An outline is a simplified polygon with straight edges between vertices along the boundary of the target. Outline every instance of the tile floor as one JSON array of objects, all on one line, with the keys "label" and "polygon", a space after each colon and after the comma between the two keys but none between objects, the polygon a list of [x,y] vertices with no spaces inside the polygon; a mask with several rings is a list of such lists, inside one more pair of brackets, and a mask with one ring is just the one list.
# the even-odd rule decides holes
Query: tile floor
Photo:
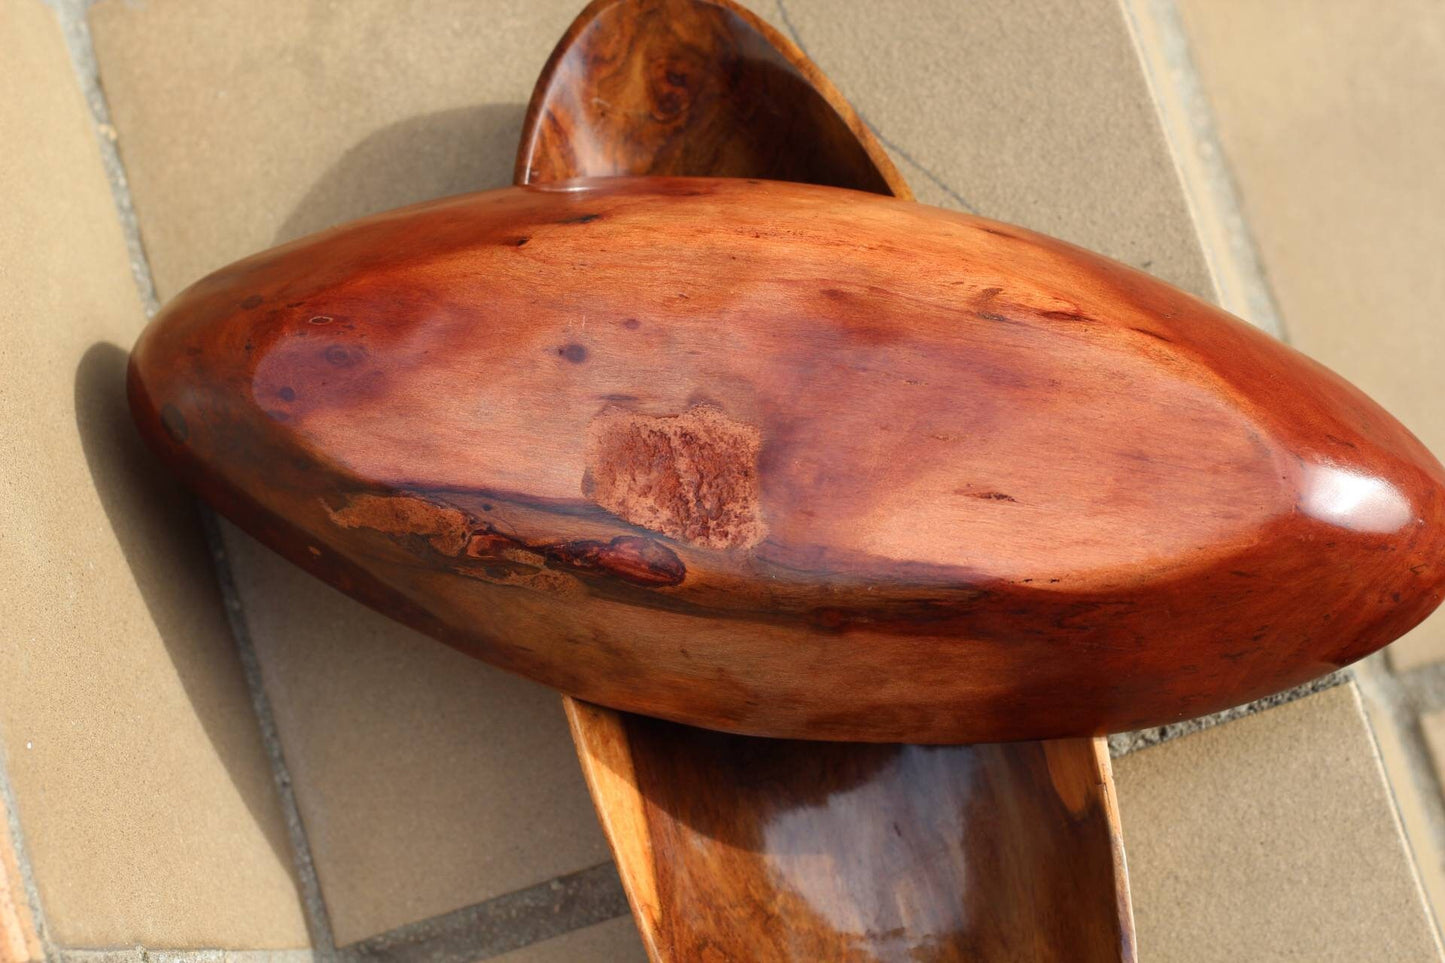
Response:
[{"label": "tile floor", "polygon": [[[0,424],[1,470],[0,533],[0,594],[11,613],[0,678],[24,680],[0,702],[3,785],[32,875],[5,874],[17,910],[38,904],[34,939],[8,943],[0,959],[118,957],[88,952],[139,944],[158,950],[316,950],[391,960],[642,960],[552,696],[398,628],[300,575],[231,530],[221,536],[245,640],[238,654],[189,503],[149,467],[125,421],[118,376],[152,290],[162,300],[210,269],[251,251],[349,217],[419,199],[505,183],[529,86],[578,1],[426,0],[398,9],[382,0],[297,5],[276,0],[55,0],[72,46],[40,0],[0,0],[0,83],[0,137],[30,149],[0,152],[0,272],[23,280],[0,307],[7,392],[30,416]],[[1167,13],[1187,30],[1203,95],[1288,335],[1396,409],[1437,450],[1445,450],[1432,375],[1445,343],[1426,321],[1445,307],[1438,267],[1441,188],[1428,163],[1440,146],[1442,8],[1390,0],[1357,23],[1343,6],[1318,16],[1300,0],[1248,4],[1182,0]],[[754,8],[797,38],[878,129],[923,200],[1022,223],[1103,251],[1205,296],[1228,293],[1227,252],[1189,211],[1201,203],[1163,103],[1165,82],[1134,49],[1160,2],[774,0]],[[1123,757],[1117,762],[1144,957],[1294,959],[1418,960],[1439,953],[1353,688],[1347,685]],[[1441,800],[1424,748],[1445,708],[1445,685],[1434,685],[1438,629],[1427,627],[1398,648],[1394,677],[1361,679],[1386,746],[1402,745],[1393,780],[1414,787],[1410,838],[1430,879]],[[137,224],[147,260],[138,298],[131,273],[124,223]],[[246,681],[251,659],[275,737],[261,738]],[[104,163],[108,158],[123,200],[133,200],[135,219],[117,218]],[[1283,916],[1259,914],[1271,895],[1294,891]],[[1331,109],[1301,115],[1302,89]],[[274,755],[283,755],[290,782],[272,783]],[[1378,939],[1353,911],[1363,907],[1383,926]]]}]

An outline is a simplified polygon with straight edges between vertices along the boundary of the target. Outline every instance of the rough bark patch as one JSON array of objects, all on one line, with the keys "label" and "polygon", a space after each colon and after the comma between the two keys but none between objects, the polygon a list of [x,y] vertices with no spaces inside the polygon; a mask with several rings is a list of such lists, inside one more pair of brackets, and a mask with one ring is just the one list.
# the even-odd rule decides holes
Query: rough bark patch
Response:
[{"label": "rough bark patch", "polygon": [[364,493],[351,496],[342,508],[329,512],[331,520],[339,526],[349,529],[363,528],[394,536],[416,535],[426,538],[429,544],[439,552],[449,556],[457,555],[466,546],[470,528],[466,514],[457,509],[441,506],[421,498],[408,495],[386,496]]},{"label": "rough bark patch", "polygon": [[700,406],[675,416],[649,416],[610,408],[591,423],[584,493],[597,504],[629,522],[682,541],[716,549],[745,548],[759,543],[767,532],[761,519],[757,463],[762,439],[757,428],[734,421],[714,407]]}]

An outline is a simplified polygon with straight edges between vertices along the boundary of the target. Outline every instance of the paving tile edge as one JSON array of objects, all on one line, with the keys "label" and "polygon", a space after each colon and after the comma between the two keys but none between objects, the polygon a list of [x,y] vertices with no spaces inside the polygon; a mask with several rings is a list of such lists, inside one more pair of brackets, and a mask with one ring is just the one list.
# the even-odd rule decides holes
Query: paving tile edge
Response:
[{"label": "paving tile edge", "polygon": [[263,745],[272,773],[291,848],[293,866],[313,951],[320,959],[330,959],[335,953],[335,941],[304,823],[296,800],[290,773],[280,741],[269,697],[265,689],[259,662],[252,641],[243,606],[220,530],[217,515],[208,507],[198,502],[198,514],[219,586],[229,628],[238,653]]},{"label": "paving tile edge", "polygon": [[1278,706],[1350,682],[1352,677],[1348,670],[1340,670],[1295,687],[1212,714],[1155,727],[1109,735],[1108,739],[1111,757],[1116,758]]},{"label": "paving tile edge", "polygon": [[1175,0],[1119,0],[1167,140],[1175,167],[1221,306],[1285,342],[1288,336],[1247,217],[1192,56],[1187,35]]},{"label": "paving tile edge", "polygon": [[339,949],[338,954],[343,963],[468,963],[493,957],[631,914],[616,865],[610,860],[572,873],[566,874],[447,913],[405,925]]},{"label": "paving tile edge", "polygon": [[51,958],[56,963],[312,963],[320,957],[310,949],[276,950],[242,950],[218,949],[165,950],[137,946],[129,948],[109,949],[61,949]]},{"label": "paving tile edge", "polygon": [[[1379,678],[1369,671],[1355,672],[1356,684],[1351,687],[1357,709],[1365,719],[1365,726],[1377,774],[1383,783],[1390,802],[1390,815],[1404,850],[1419,902],[1429,923],[1437,959],[1445,959],[1445,942],[1442,937],[1439,918],[1422,875],[1419,854],[1406,829],[1405,821],[1396,786],[1390,778],[1376,726],[1372,721],[1369,701],[1366,697],[1365,687],[1379,684]],[[1441,799],[1438,778],[1432,778],[1431,784],[1435,791],[1428,796],[1427,815],[1436,823],[1441,812]],[[1397,731],[1413,729],[1411,741],[1423,747],[1424,741],[1417,712],[1407,729],[1394,720],[1390,723]],[[1410,758],[1410,776],[1418,778],[1417,760]],[[1432,825],[1430,830],[1438,832],[1439,826]],[[1377,653],[1376,662],[1383,656]],[[1414,753],[1407,745],[1406,752]],[[1432,767],[1429,775],[1435,776]]]}]

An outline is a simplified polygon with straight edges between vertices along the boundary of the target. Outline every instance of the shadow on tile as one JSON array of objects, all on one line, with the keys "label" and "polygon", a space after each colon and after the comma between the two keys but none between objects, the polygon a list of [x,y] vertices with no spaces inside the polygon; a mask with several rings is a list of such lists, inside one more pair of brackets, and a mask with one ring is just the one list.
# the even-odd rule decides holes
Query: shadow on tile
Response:
[{"label": "shadow on tile", "polygon": [[[131,420],[124,388],[128,353],[114,344],[99,341],[85,352],[75,372],[74,395],[77,429],[95,490],[195,714],[236,789],[282,865],[292,867],[293,861],[271,774],[244,684],[244,676],[224,615],[223,602],[202,537],[194,501],[147,451]],[[172,777],[183,780],[190,774],[178,771]]]},{"label": "shadow on tile", "polygon": [[524,103],[477,105],[413,117],[378,130],[351,148],[314,184],[282,224],[273,241],[278,244],[365,215],[454,194],[492,189],[509,185],[525,111]]},{"label": "shadow on tile", "polygon": [[[104,341],[87,349],[75,372],[74,393],[77,427],[93,483],[147,606],[205,732],[279,860],[290,867],[292,858],[265,758],[259,755],[254,719],[235,714],[232,700],[215,700],[214,689],[243,678],[237,658],[228,648],[223,666],[206,646],[197,644],[196,633],[217,630],[201,620],[222,619],[223,603],[214,580],[200,575],[192,582],[175,582],[175,571],[211,572],[191,497],[150,456],[131,422],[124,390],[128,351]],[[508,185],[525,104],[487,104],[413,118],[378,131],[351,149],[306,195],[278,231],[278,242],[368,213],[453,193]]]}]

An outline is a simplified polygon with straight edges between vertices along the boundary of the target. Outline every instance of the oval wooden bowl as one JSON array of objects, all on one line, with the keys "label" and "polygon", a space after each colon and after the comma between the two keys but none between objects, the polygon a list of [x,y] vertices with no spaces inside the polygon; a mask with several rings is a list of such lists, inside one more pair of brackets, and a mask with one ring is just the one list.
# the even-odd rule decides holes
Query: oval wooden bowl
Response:
[{"label": "oval wooden bowl", "polygon": [[1019,228],[861,192],[739,179],[604,178],[555,189],[512,188],[449,199],[365,219],[245,260],[195,284],[164,308],[134,349],[130,385],[135,417],[158,451],[236,521],[313,572],[468,652],[593,702],[712,728],[770,736],[868,741],[969,742],[1091,734],[1170,722],[1252,699],[1346,664],[1393,640],[1434,609],[1442,594],[1442,468],[1410,433],[1339,377],[1217,309],[1118,263]]}]

